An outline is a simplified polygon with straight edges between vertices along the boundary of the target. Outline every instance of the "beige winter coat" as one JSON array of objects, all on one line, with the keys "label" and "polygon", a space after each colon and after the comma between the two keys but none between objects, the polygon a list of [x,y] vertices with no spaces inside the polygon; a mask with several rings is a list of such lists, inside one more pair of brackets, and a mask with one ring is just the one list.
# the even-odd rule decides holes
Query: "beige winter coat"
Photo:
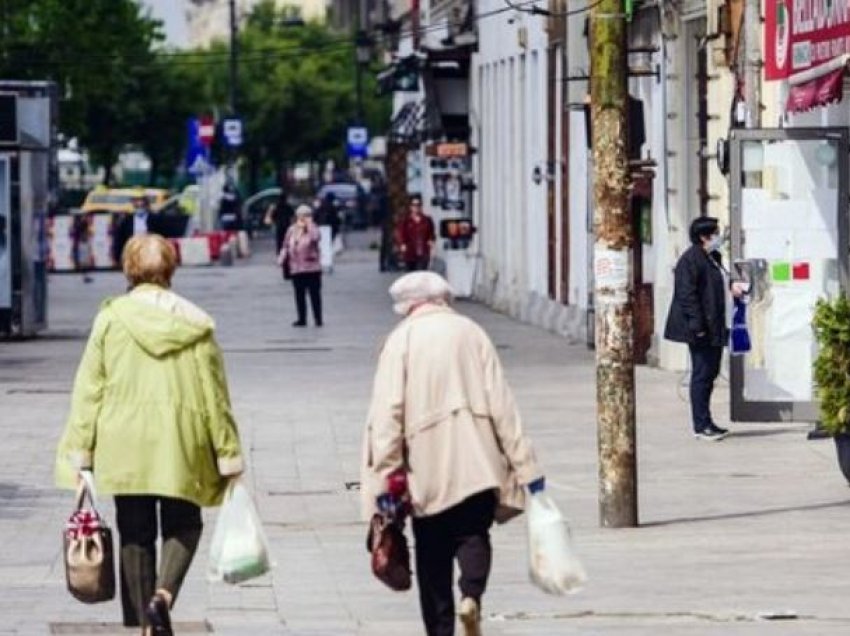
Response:
[{"label": "beige winter coat", "polygon": [[362,480],[364,515],[368,517],[375,509],[375,497],[385,491],[385,477],[400,467],[406,466],[415,515],[419,517],[437,514],[482,491],[494,489],[499,491],[498,521],[505,521],[524,509],[524,485],[541,476],[531,445],[523,433],[521,421],[512,393],[506,381],[494,346],[484,331],[471,320],[444,306],[426,305],[401,322],[387,338],[379,359],[365,435]]}]

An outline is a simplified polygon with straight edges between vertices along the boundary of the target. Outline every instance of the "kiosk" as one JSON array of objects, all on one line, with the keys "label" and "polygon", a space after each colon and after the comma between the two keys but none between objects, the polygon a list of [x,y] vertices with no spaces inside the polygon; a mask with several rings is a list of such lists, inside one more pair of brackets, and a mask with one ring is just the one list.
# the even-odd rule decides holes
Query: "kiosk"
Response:
[{"label": "kiosk", "polygon": [[48,258],[47,221],[49,203],[57,200],[58,172],[55,141],[56,135],[57,97],[55,85],[49,82],[0,81],[0,336],[29,337],[47,327],[47,262]]},{"label": "kiosk", "polygon": [[734,129],[730,135],[732,272],[750,282],[751,288],[747,315],[752,348],[748,354],[731,358],[731,420],[736,421],[816,421],[818,416],[813,374],[817,346],[811,324],[816,300],[848,292],[848,184],[850,128]]}]

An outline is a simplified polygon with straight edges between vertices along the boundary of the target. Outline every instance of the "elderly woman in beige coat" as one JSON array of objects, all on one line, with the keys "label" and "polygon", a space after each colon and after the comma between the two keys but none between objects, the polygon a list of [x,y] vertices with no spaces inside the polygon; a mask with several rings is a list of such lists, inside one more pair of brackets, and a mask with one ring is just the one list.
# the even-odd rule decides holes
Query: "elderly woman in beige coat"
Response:
[{"label": "elderly woman in beige coat", "polygon": [[528,439],[524,435],[518,410],[492,342],[478,325],[450,308],[451,290],[445,279],[432,272],[416,272],[401,277],[390,289],[395,311],[406,318],[389,334],[379,357],[364,443],[363,487],[365,515],[370,516],[375,510],[377,497],[388,491],[387,477],[400,469],[405,470],[412,502],[417,578],[423,619],[429,636],[452,636],[456,627],[452,584],[454,560],[460,565],[461,619],[466,635],[480,635],[480,607],[492,564],[489,531],[493,521],[503,522],[523,511],[525,485],[533,492],[543,489],[544,481]]}]

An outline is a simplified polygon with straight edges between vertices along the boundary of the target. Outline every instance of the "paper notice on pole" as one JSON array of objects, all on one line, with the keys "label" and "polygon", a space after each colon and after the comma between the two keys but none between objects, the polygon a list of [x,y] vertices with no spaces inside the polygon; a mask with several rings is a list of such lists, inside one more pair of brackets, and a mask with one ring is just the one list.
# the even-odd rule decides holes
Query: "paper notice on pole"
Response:
[{"label": "paper notice on pole", "polygon": [[597,246],[594,252],[594,271],[596,295],[597,301],[619,303],[627,300],[630,283],[631,257],[630,250],[614,250]]}]

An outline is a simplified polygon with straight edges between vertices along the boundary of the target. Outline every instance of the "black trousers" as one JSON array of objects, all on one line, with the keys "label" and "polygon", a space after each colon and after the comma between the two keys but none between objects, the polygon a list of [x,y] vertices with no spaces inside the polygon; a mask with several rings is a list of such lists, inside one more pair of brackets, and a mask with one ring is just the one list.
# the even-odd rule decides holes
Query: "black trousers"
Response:
[{"label": "black trousers", "polygon": [[691,366],[690,399],[694,432],[699,432],[713,424],[710,408],[710,401],[716,379],[719,374],[721,364],[723,347],[717,346],[706,346],[690,345]]},{"label": "black trousers", "polygon": [[429,269],[430,261],[430,257],[420,257],[415,260],[406,262],[406,267],[408,272],[419,271],[425,271]]},{"label": "black trousers", "polygon": [[428,636],[454,636],[455,618],[454,596],[452,583],[454,560],[457,559],[460,569],[459,585],[462,596],[471,598],[480,603],[486,588],[492,561],[492,552],[489,531],[494,519],[496,497],[494,491],[486,491],[468,498],[459,504],[437,515],[412,519],[415,542],[416,570],[422,616]]},{"label": "black trousers", "polygon": [[321,288],[322,272],[313,272],[309,273],[301,273],[292,275],[298,323],[306,323],[306,316],[307,312],[306,301],[306,295],[309,293],[315,324],[319,325],[323,324],[322,309]]},{"label": "black trousers", "polygon": [[[200,507],[188,501],[164,497],[137,495],[115,496],[117,526],[120,543],[120,562],[121,596],[124,625],[136,627],[144,624],[144,609],[157,589],[167,589],[176,598],[196,551],[202,531],[202,521]],[[162,538],[161,562],[158,577],[156,565],[156,542],[159,528]],[[159,507],[159,525],[157,521],[157,507]]]}]

